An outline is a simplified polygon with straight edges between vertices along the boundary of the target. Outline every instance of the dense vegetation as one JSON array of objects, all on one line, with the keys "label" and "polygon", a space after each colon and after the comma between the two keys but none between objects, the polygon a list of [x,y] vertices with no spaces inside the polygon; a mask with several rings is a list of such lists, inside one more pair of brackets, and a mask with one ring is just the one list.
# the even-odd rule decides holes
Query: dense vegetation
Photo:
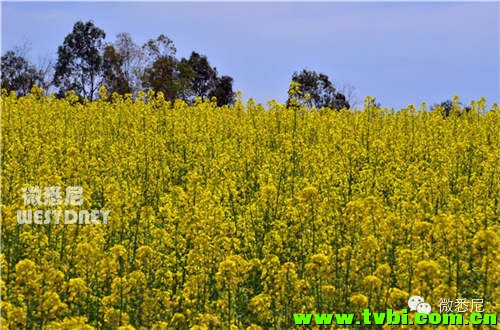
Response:
[{"label": "dense vegetation", "polygon": [[129,33],[119,33],[114,42],[105,42],[106,33],[91,21],[84,22],[79,21],[74,24],[73,29],[64,39],[63,43],[57,49],[57,60],[47,59],[36,65],[27,60],[27,50],[19,47],[8,51],[1,57],[1,88],[20,96],[27,95],[33,86],[41,86],[48,93],[55,91],[58,97],[64,97],[68,91],[72,91],[82,100],[94,100],[99,97],[98,88],[105,85],[109,95],[116,93],[121,95],[130,94],[136,97],[139,91],[152,90],[156,92],[162,92],[166,100],[182,99],[190,104],[196,97],[207,98],[216,97],[219,106],[226,105],[234,103],[233,78],[226,75],[220,76],[216,68],[211,66],[206,56],[193,51],[188,59],[175,57],[177,50],[172,40],[164,34],[148,40],[141,46],[134,41]]},{"label": "dense vegetation", "polygon": [[[114,42],[106,42],[106,33],[91,21],[84,22],[79,21],[74,24],[72,32],[67,35],[57,51],[57,62],[47,59],[36,65],[27,60],[27,49],[19,48],[7,51],[1,58],[1,88],[20,96],[26,96],[34,85],[44,88],[47,95],[54,91],[59,98],[64,97],[68,91],[73,91],[79,98],[93,101],[99,97],[98,90],[100,86],[105,86],[109,96],[115,93],[122,95],[129,94],[135,99],[139,91],[146,91],[162,92],[165,99],[172,102],[179,98],[190,104],[199,96],[202,100],[215,97],[218,106],[231,105],[235,102],[235,94],[233,90],[233,77],[226,75],[220,76],[216,67],[212,67],[206,56],[193,51],[188,58],[176,58],[177,50],[172,40],[164,34],[148,40],[141,46],[134,41],[129,33],[119,33]],[[292,74],[292,81],[300,84],[299,92],[304,100],[305,94],[309,95],[306,104],[310,107],[328,107],[336,109],[349,108],[357,101],[351,85],[344,86],[347,96],[340,92],[325,74],[303,69]]]},{"label": "dense vegetation", "polygon": [[[460,107],[457,98],[449,115],[411,106],[396,112],[375,106],[372,98],[367,98],[361,111],[310,109],[295,101],[296,86],[291,87],[289,105],[270,102],[267,108],[249,102],[219,107],[214,100],[196,98],[193,104],[166,101],[161,93],[139,93],[137,98],[115,95],[110,98],[104,89],[96,102],[79,101],[71,92],[66,98],[47,97],[37,88],[25,97],[2,94],[2,322],[4,329],[133,329],[250,329],[293,328],[293,312],[358,312],[367,306],[374,311],[406,308],[409,295],[417,294],[436,307],[440,298],[484,298],[486,311],[498,313],[500,296],[499,275],[499,111],[496,105],[486,109],[485,100],[472,103],[468,111]],[[17,210],[24,209],[22,187],[33,186],[83,186],[85,209],[111,209],[108,225],[18,225]]]}]

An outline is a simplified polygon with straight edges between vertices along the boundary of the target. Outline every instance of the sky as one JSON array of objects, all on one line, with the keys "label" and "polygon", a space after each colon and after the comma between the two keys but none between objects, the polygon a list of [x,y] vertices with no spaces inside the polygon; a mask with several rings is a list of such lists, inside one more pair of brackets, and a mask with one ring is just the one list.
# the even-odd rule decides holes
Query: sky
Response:
[{"label": "sky", "polygon": [[234,89],[242,92],[244,99],[252,98],[263,105],[269,100],[285,101],[292,72],[308,69],[327,74],[339,90],[351,85],[359,101],[368,95],[374,96],[384,107],[400,109],[411,103],[418,105],[423,102],[432,105],[451,98],[457,93],[465,104],[484,96],[490,103],[499,102],[500,86],[499,80],[500,6],[498,2],[425,2],[419,3],[401,2],[139,2],[2,2],[2,54],[16,46],[29,45],[28,57],[35,63],[49,58],[56,59],[58,48],[77,20],[91,21],[106,32],[106,41],[113,42],[119,32],[129,32],[136,43],[140,44],[163,33],[173,40],[179,57],[188,57],[192,51],[206,55],[211,65],[216,67],[220,75],[228,75],[234,78]]}]

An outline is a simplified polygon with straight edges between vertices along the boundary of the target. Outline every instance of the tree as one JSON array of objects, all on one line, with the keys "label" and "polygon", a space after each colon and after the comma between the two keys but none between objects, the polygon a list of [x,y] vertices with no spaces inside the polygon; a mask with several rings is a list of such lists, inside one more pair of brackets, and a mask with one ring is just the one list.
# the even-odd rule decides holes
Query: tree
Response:
[{"label": "tree", "polygon": [[162,34],[155,39],[150,39],[143,45],[142,49],[146,58],[145,63],[147,64],[142,77],[142,84],[144,88],[152,89],[156,92],[161,91],[167,100],[173,101],[176,99],[182,99],[187,100],[193,95],[193,91],[191,87],[191,81],[195,78],[196,74],[187,59],[177,60],[175,57],[176,49],[171,39]]},{"label": "tree", "polygon": [[442,108],[444,112],[444,116],[448,116],[453,108],[453,101],[451,100],[446,100],[442,102],[441,103],[434,106],[433,109],[437,109],[438,107],[442,107]]},{"label": "tree", "polygon": [[[329,79],[327,75],[304,69],[300,72],[295,72],[292,76],[292,81],[300,84],[299,93],[305,104],[310,108],[314,107],[319,108],[328,107],[334,109],[350,108],[350,105],[345,96],[336,90],[333,84]],[[306,94],[309,94],[310,98],[306,98]],[[289,103],[290,99],[286,102]]]},{"label": "tree", "polygon": [[350,106],[350,107],[354,108],[363,104],[362,100],[356,92],[356,88],[351,84],[347,82],[344,82],[340,88],[337,88],[337,91],[344,95],[346,99]]},{"label": "tree", "polygon": [[[234,93],[232,89],[232,85],[233,79],[228,76],[223,76],[219,78],[215,67],[211,67],[206,56],[193,52],[188,59],[184,58],[179,60],[175,57],[176,53],[176,49],[171,39],[162,34],[155,39],[150,39],[144,44],[140,50],[139,60],[135,72],[141,72],[140,77],[142,88],[151,89],[156,92],[162,92],[167,100],[173,101],[176,99],[182,99],[189,102],[195,97],[207,98],[216,97],[218,105],[230,104],[234,102]],[[120,42],[120,49],[117,53],[124,54],[124,50],[130,49],[135,52],[136,50],[128,35],[122,35]],[[122,66],[124,74],[130,71],[123,66],[124,62]],[[125,76],[129,82],[131,81]]]},{"label": "tree", "polygon": [[209,97],[216,97],[218,106],[233,104],[235,101],[235,94],[232,87],[233,78],[227,76],[223,76],[216,79],[215,88],[210,92]]},{"label": "tree", "polygon": [[40,73],[27,59],[13,51],[7,51],[1,58],[1,88],[10,91],[14,91],[19,96],[23,96],[29,93],[33,85],[37,84],[41,79]]},{"label": "tree", "polygon": [[191,68],[185,61],[179,61],[173,57],[169,56],[162,56],[153,62],[151,66],[146,69],[143,78],[143,86],[153,90],[156,92],[162,92],[167,100],[173,101],[179,98],[186,99],[189,95],[189,84],[195,75],[194,71]]},{"label": "tree", "polygon": [[132,90],[129,83],[130,83],[122,69],[124,64],[124,59],[121,55],[116,52],[115,48],[111,45],[107,45],[104,50],[103,59],[103,78],[102,85],[106,87],[109,93],[111,94],[115,92],[119,94],[131,93]]},{"label": "tree", "polygon": [[100,84],[102,78],[103,60],[101,53],[105,36],[105,32],[101,29],[95,26],[92,21],[85,22],[79,21],[74,25],[72,32],[65,37],[63,45],[59,46],[58,51],[58,59],[55,67],[54,84],[61,89],[58,91],[62,94],[69,90],[73,90],[82,97],[92,100]]},{"label": "tree", "polygon": [[37,85],[41,88],[45,90],[46,94],[48,94],[50,89],[53,85],[54,69],[54,60],[47,56],[46,57],[40,58],[35,66],[37,71],[38,75]]},{"label": "tree", "polygon": [[191,82],[191,87],[195,95],[200,97],[204,99],[208,97],[215,87],[217,80],[217,73],[216,69],[211,67],[208,61],[206,56],[201,55],[195,52],[192,52],[189,59],[187,61],[188,63],[194,71],[196,75]]},{"label": "tree", "polygon": [[129,33],[119,33],[113,46],[117,55],[121,58],[121,69],[133,95],[136,95],[138,91],[142,88],[142,76],[144,75],[145,65],[145,55],[143,49],[135,43]]},{"label": "tree", "polygon": [[[435,105],[431,108],[434,111],[438,111],[438,110],[442,111],[443,117],[448,117],[452,111],[454,109],[455,109],[459,110],[463,105],[458,99],[454,99],[454,100],[449,99]],[[471,109],[470,107],[466,107],[464,108],[465,112],[469,112]]]},{"label": "tree", "polygon": [[155,39],[150,39],[142,46],[142,50],[144,51],[147,58],[147,62],[149,65],[153,62],[161,58],[168,57],[175,58],[176,51],[177,51],[172,40],[168,37],[162,34]]},{"label": "tree", "polygon": [[190,87],[193,97],[202,97],[202,100],[207,98],[216,97],[218,106],[234,103],[234,93],[232,87],[233,80],[231,77],[227,76],[218,77],[218,73],[216,68],[211,66],[206,56],[198,54],[197,52],[192,52],[188,60],[184,59],[181,61],[184,61],[191,67],[195,74],[194,78],[190,81]]}]

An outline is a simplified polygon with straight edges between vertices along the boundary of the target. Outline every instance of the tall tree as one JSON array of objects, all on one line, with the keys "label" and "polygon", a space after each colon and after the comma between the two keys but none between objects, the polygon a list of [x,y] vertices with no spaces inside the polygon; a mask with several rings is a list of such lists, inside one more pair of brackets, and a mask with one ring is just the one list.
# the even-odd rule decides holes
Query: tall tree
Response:
[{"label": "tall tree", "polygon": [[121,67],[123,74],[129,85],[132,94],[136,95],[138,91],[142,88],[142,78],[145,68],[145,60],[146,58],[143,49],[135,43],[129,33],[119,33],[116,40],[113,45],[116,53],[121,59],[122,62]]},{"label": "tall tree", "polygon": [[204,99],[208,97],[215,87],[217,80],[217,73],[216,69],[211,67],[206,56],[201,55],[195,52],[192,52],[188,60],[188,63],[194,71],[196,75],[191,82],[191,86],[195,95],[200,97]]},{"label": "tall tree", "polygon": [[92,21],[85,22],[79,21],[75,23],[71,33],[66,36],[63,43],[58,49],[58,59],[55,67],[54,84],[60,88],[60,94],[71,89],[84,98],[93,99],[102,79],[103,59],[101,54],[104,43],[105,33],[102,29],[96,27]]},{"label": "tall tree", "polygon": [[193,52],[188,59],[184,58],[179,60],[175,57],[176,49],[171,39],[164,35],[161,35],[155,39],[148,40],[141,48],[141,63],[144,65],[143,74],[141,75],[142,87],[156,91],[161,91],[167,99],[172,101],[179,98],[188,101],[192,101],[194,97],[200,96],[203,99],[216,96],[218,105],[234,103],[234,93],[232,87],[233,78],[226,76],[218,77],[216,68],[210,66],[209,62],[206,56]]},{"label": "tall tree", "polygon": [[183,60],[180,61],[175,58],[176,49],[171,39],[162,34],[155,39],[151,39],[146,42],[142,48],[146,56],[146,61],[147,65],[142,78],[142,83],[143,87],[153,90],[157,92],[161,91],[168,100],[173,101],[178,98],[187,99],[191,93],[190,84],[191,80],[195,77],[195,73],[187,61]]},{"label": "tall tree", "polygon": [[195,74],[189,65],[182,61],[179,61],[173,57],[161,57],[152,63],[153,64],[146,69],[143,78],[143,86],[156,92],[162,92],[167,100],[173,101],[179,98],[185,99],[189,97],[190,88],[189,85]]},{"label": "tall tree", "polygon": [[49,92],[53,86],[54,68],[54,64],[55,62],[53,58],[46,56],[47,57],[40,58],[35,66],[38,73],[38,78],[37,85],[45,90],[46,94],[49,94]]},{"label": "tall tree", "polygon": [[218,77],[218,73],[216,68],[211,66],[206,56],[200,54],[196,52],[192,52],[188,60],[183,59],[193,70],[195,74],[194,78],[190,81],[190,87],[192,96],[202,98],[202,100],[206,98],[216,97],[218,106],[234,103],[234,93],[232,87],[233,80],[231,77],[227,76]]},{"label": "tall tree", "polygon": [[[333,84],[329,79],[327,75],[304,69],[300,72],[295,72],[292,76],[292,81],[300,84],[300,93],[306,105],[311,108],[312,107],[319,108],[328,107],[334,109],[350,108],[349,103],[344,95],[336,90]],[[304,95],[309,94],[310,98],[306,99]]]},{"label": "tall tree", "polygon": [[1,58],[1,88],[10,91],[14,91],[19,96],[23,96],[29,93],[33,85],[38,84],[41,79],[41,74],[27,59],[13,51],[7,51]]},{"label": "tall tree", "polygon": [[107,45],[104,49],[103,58],[103,78],[102,85],[106,87],[109,93],[111,94],[115,92],[119,94],[131,93],[131,88],[129,84],[130,82],[125,75],[122,69],[124,64],[124,59],[121,55],[116,52],[115,48],[111,45]]},{"label": "tall tree", "polygon": [[171,58],[175,58],[176,52],[177,51],[172,40],[164,34],[160,34],[156,39],[149,39],[142,47],[143,52],[145,53],[146,59],[146,64],[150,65],[160,58],[170,57]]}]

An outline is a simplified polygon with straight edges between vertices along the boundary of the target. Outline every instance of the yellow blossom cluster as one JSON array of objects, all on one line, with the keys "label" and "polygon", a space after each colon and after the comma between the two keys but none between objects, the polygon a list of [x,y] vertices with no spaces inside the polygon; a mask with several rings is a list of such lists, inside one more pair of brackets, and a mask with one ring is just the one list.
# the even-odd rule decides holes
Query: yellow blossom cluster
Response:
[{"label": "yellow blossom cluster", "polygon": [[[265,107],[251,100],[219,108],[213,100],[197,101],[193,104],[165,101],[161,94],[114,95],[91,102],[82,101],[70,92],[65,98],[47,97],[37,87],[26,98],[2,93],[2,184],[1,329],[288,329],[294,327],[293,313],[359,313],[364,307],[376,311],[406,309],[409,296],[422,295],[434,308],[441,298],[484,298],[484,311],[497,313],[500,307],[499,224],[500,113],[497,105],[486,108],[485,99],[472,103],[469,112],[456,105],[449,115],[411,105],[398,111],[378,108],[369,97],[361,110],[308,109],[297,102],[287,105],[271,102]],[[84,195],[83,210],[110,210],[106,224],[17,224],[17,210],[26,209],[21,193],[24,186],[83,186]]]}]

